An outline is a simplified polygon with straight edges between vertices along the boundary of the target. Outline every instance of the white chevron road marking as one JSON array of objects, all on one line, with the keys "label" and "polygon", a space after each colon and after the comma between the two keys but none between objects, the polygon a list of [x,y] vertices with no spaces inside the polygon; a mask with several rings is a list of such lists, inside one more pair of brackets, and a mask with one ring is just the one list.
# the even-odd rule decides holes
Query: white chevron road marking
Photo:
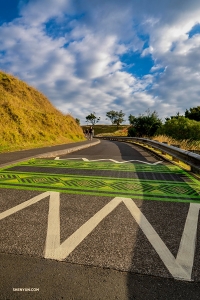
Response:
[{"label": "white chevron road marking", "polygon": [[174,278],[181,280],[192,281],[191,277],[194,260],[196,244],[197,229],[200,206],[200,204],[195,203],[191,203],[188,212],[177,256],[176,259],[172,254],[155,230],[135,203],[131,198],[116,197],[109,202],[62,243],[60,244],[60,192],[45,192],[1,213],[0,214],[0,220],[5,218],[34,204],[49,197],[49,208],[46,241],[44,252],[44,257],[49,259],[64,260],[99,224],[102,220],[108,216],[120,203],[124,203],[150,243],[157,253],[165,266]]},{"label": "white chevron road marking", "polygon": [[[197,227],[200,204],[191,203],[181,241],[178,253],[177,258],[174,257],[160,237],[131,198],[126,198],[116,197],[107,204],[77,230],[67,239],[63,243],[56,247],[54,242],[55,228],[57,229],[57,236],[60,236],[60,227],[56,225],[54,215],[59,211],[59,203],[56,201],[57,208],[54,210],[49,208],[49,221],[48,228],[53,228],[55,225],[53,236],[51,231],[47,231],[47,239],[52,241],[46,245],[45,254],[45,258],[60,260],[64,260],[99,224],[104,218],[108,215],[122,202],[124,203],[147,238],[161,259],[165,266],[174,278],[184,280],[191,281],[191,277],[195,251],[195,247]],[[49,202],[52,202],[51,206],[55,205],[54,200],[52,197]]]}]

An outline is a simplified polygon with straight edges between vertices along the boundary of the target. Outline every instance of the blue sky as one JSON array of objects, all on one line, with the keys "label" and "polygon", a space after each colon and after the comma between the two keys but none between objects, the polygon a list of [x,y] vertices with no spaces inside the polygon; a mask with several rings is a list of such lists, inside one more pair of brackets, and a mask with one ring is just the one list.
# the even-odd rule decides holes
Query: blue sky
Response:
[{"label": "blue sky", "polygon": [[175,1],[163,0],[125,0],[24,0],[7,0],[0,4],[0,69],[15,75],[41,91],[47,96],[54,106],[64,113],[69,113],[76,118],[80,119],[82,124],[85,124],[85,117],[92,112],[101,117],[101,123],[106,123],[106,112],[113,110],[123,110],[127,118],[131,114],[136,116],[148,110],[156,110],[162,119],[177,113],[184,114],[186,109],[200,105],[200,0],[179,0]]}]

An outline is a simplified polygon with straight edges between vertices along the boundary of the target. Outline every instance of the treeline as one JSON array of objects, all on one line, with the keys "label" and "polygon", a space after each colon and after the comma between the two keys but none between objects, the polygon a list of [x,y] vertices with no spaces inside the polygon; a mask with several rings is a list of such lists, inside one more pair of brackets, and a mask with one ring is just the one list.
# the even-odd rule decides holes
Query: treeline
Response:
[{"label": "treeline", "polygon": [[129,121],[131,125],[128,130],[128,136],[137,137],[152,137],[156,135],[165,135],[173,138],[177,140],[182,140],[186,139],[191,140],[200,140],[200,106],[197,106],[185,111],[185,115],[180,115],[178,112],[177,115],[166,118],[164,124],[160,119],[156,111],[152,112],[148,111],[144,114],[140,115],[136,117],[132,115],[129,115]]},{"label": "treeline", "polygon": [[[111,119],[110,120],[112,124],[113,125],[117,125],[117,127],[125,121],[124,117],[125,115],[126,114],[121,111],[123,110],[117,111],[112,110],[106,113],[106,115],[107,119]],[[97,117],[95,112],[94,112],[86,116],[86,122],[91,124],[94,125],[100,121],[100,117]],[[80,120],[78,119],[75,120],[77,121],[75,122],[80,123]]]},{"label": "treeline", "polygon": [[[130,125],[128,129],[128,136],[135,137],[148,137],[150,138],[157,135],[165,135],[173,138],[177,140],[186,140],[184,139],[193,140],[200,140],[200,105],[186,110],[184,115],[176,114],[176,116],[171,116],[165,119],[165,121],[163,122],[156,111],[150,112],[152,111],[148,110],[143,114],[141,114],[137,117],[130,114],[128,118]],[[110,119],[111,123],[117,125],[117,127],[125,121],[125,113],[121,112],[123,110],[117,111],[112,110],[106,113],[107,119]],[[96,116],[95,112],[94,112],[86,116],[86,122],[94,125],[100,121],[100,117]]]}]

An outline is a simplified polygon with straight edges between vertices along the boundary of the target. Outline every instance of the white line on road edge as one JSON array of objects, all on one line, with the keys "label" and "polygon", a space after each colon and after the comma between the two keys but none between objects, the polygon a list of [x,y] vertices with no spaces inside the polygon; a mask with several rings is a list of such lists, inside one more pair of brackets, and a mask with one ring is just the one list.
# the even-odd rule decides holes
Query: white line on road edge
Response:
[{"label": "white line on road edge", "polygon": [[[120,161],[115,160],[111,159],[102,159],[90,160],[86,158],[82,158],[83,161],[93,162],[102,161],[106,161],[108,160],[114,162],[118,164],[121,164],[131,162],[138,162],[150,165],[156,165],[162,163],[162,161],[160,161],[153,163],[146,162],[138,160],[134,160]],[[81,158],[67,158],[68,161],[69,159],[72,160],[79,159]],[[57,157],[56,160],[67,160],[65,159],[59,159],[59,157]]]},{"label": "white line on road edge", "polygon": [[57,259],[58,260],[63,260],[91,233],[105,217],[109,214],[122,202],[124,203],[147,238],[157,253],[172,276],[177,279],[191,281],[191,277],[194,259],[195,250],[198,219],[200,207],[200,204],[190,203],[190,206],[186,220],[176,260],[172,254],[149,222],[131,198],[125,198],[117,197],[113,199],[100,210],[77,230],[67,239],[60,245],[60,192],[45,192],[12,208],[0,213],[0,220],[5,218],[50,196],[49,203],[49,208],[48,223],[46,241],[44,254],[45,258]]}]

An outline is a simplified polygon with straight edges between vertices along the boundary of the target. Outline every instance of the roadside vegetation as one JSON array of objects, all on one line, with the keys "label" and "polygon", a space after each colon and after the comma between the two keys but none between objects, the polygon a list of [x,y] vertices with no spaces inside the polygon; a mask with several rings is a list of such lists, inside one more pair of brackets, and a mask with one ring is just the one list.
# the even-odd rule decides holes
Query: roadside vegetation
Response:
[{"label": "roadside vegetation", "polygon": [[169,144],[170,145],[180,147],[181,149],[188,150],[192,150],[200,152],[200,139],[199,141],[187,139],[179,140],[175,139],[165,135],[156,135],[158,136],[154,136],[152,139],[157,141],[160,142],[164,142]]},{"label": "roadside vegetation", "polygon": [[49,146],[80,141],[85,139],[81,128],[71,115],[65,115],[56,109],[44,95],[29,85],[13,76],[0,71],[0,114],[1,118],[0,127],[0,152],[11,151],[38,147]]},{"label": "roadside vegetation", "polygon": [[[157,112],[148,110],[144,113],[137,116],[129,115],[128,118],[130,125],[120,125],[125,121],[124,118],[125,114],[121,111],[110,111],[106,113],[106,117],[111,121],[112,125],[95,125],[99,120],[94,113],[86,117],[86,121],[90,121],[94,127],[96,136],[104,136],[108,135],[113,136],[119,136],[142,137],[156,140],[160,142],[166,142],[171,145],[175,145],[183,149],[188,150],[200,151],[200,106],[197,106],[185,111],[185,116],[180,116],[179,112],[177,115],[166,118],[164,122],[160,119]],[[84,130],[86,127],[83,126]]]},{"label": "roadside vegetation", "polygon": [[177,145],[181,148],[187,150],[196,150],[200,151],[200,120],[198,121],[193,120],[186,117],[177,115],[177,116],[166,119],[166,122],[160,127],[156,133],[158,135],[153,138],[161,142],[167,142],[172,145]]},{"label": "roadside vegetation", "polygon": [[161,120],[156,111],[152,112],[148,111],[144,114],[137,117],[130,115],[129,120],[131,125],[128,129],[128,136],[134,136],[150,138],[156,140],[160,142],[166,142],[171,145],[176,145],[183,149],[188,150],[200,150],[200,106],[195,108],[191,108],[185,112],[185,116],[180,116],[179,112],[177,115],[166,118],[164,124]]}]

